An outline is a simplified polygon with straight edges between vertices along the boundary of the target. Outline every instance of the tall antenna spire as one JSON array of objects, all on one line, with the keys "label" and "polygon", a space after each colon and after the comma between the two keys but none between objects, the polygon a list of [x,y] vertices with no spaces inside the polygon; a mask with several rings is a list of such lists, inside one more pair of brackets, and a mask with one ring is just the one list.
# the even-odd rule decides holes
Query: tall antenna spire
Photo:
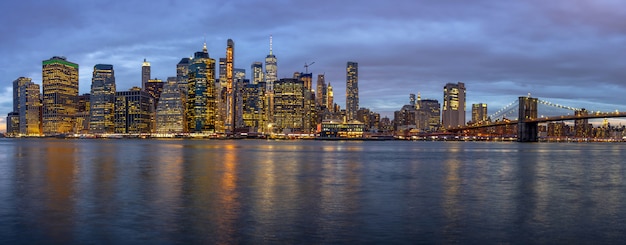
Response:
[{"label": "tall antenna spire", "polygon": [[270,50],[269,54],[272,55],[273,54],[272,47],[272,35],[270,35],[270,44],[269,42],[270,46]]},{"label": "tall antenna spire", "polygon": [[206,34],[204,37],[203,52],[207,53],[205,52],[209,51],[207,50],[206,41]]}]

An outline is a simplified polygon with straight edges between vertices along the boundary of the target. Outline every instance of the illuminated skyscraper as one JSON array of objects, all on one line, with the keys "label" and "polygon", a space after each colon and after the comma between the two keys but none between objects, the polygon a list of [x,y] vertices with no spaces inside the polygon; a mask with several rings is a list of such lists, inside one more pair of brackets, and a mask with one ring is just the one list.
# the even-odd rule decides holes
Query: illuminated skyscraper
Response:
[{"label": "illuminated skyscraper", "polygon": [[13,81],[13,112],[19,113],[20,110],[19,105],[20,107],[19,98],[21,89],[27,84],[31,83],[32,79],[31,78],[23,77],[19,77],[19,78]]},{"label": "illuminated skyscraper", "polygon": [[326,107],[327,95],[327,85],[325,81],[325,75],[323,74],[318,74],[316,85],[316,104],[321,107]]},{"label": "illuminated skyscraper", "polygon": [[226,67],[227,95],[227,104],[226,108],[227,112],[226,115],[227,115],[225,124],[226,126],[226,130],[230,132],[234,132],[236,125],[236,113],[237,115],[236,106],[236,89],[234,89],[234,72],[234,43],[232,39],[227,39],[226,58]]},{"label": "illuminated skyscraper", "polygon": [[145,60],[147,59],[144,59],[142,66],[142,90],[146,91],[146,85],[150,79],[151,73],[151,67],[150,63]]},{"label": "illuminated skyscraper", "polygon": [[163,85],[163,92],[161,93],[159,101],[156,108],[156,133],[180,133],[184,132],[185,121],[184,114],[184,108],[183,99],[181,96],[180,86],[179,88],[176,77],[167,78],[167,82]]},{"label": "illuminated skyscraper", "polygon": [[269,54],[266,56],[265,61],[265,78],[266,84],[268,87],[267,91],[273,91],[274,82],[277,81],[277,59],[275,55],[273,54],[272,41],[272,36],[270,36],[270,45]]},{"label": "illuminated skyscraper", "polygon": [[359,108],[359,102],[358,79],[358,62],[347,62],[346,90],[346,112],[347,120],[352,120],[356,118],[356,113]]},{"label": "illuminated skyscraper", "polygon": [[90,110],[89,129],[90,133],[115,133],[115,113],[114,115],[115,107],[115,100],[116,86],[113,66],[106,64],[96,64],[94,68],[91,87],[90,102]]},{"label": "illuminated skyscraper", "polygon": [[179,85],[181,93],[186,97],[187,92],[188,72],[189,72],[190,58],[182,58],[179,62],[176,67],[177,73],[177,81]]},{"label": "illuminated skyscraper", "polygon": [[150,94],[153,98],[155,101],[155,109],[158,102],[159,101],[162,91],[163,93],[163,88],[164,84],[162,80],[156,78],[154,79],[149,79],[144,88],[144,90]]},{"label": "illuminated skyscraper", "polygon": [[480,123],[485,122],[488,120],[487,109],[487,104],[483,103],[480,103],[476,104],[472,104],[472,122],[475,123]]},{"label": "illuminated skyscraper", "polygon": [[458,82],[457,84],[449,83],[444,86],[444,93],[442,119],[442,126],[446,129],[454,127],[464,126],[466,122],[465,119],[466,111],[465,107],[466,101],[466,89],[464,83]]},{"label": "illuminated skyscraper", "polygon": [[334,95],[333,88],[330,83],[328,83],[327,90],[327,97],[326,106],[330,111],[334,111]]},{"label": "illuminated skyscraper", "polygon": [[430,132],[434,132],[438,130],[440,126],[440,122],[441,114],[440,112],[441,108],[440,104],[437,100],[431,99],[423,99],[418,95],[416,103],[417,113],[417,117],[416,121],[417,127],[420,131]]},{"label": "illuminated skyscraper", "polygon": [[140,133],[153,133],[154,103],[154,101],[151,95],[137,87],[134,87],[127,91],[116,92],[115,117],[115,133],[122,133],[135,134]]},{"label": "illuminated skyscraper", "polygon": [[43,132],[47,135],[74,133],[74,124],[77,108],[79,68],[78,64],[67,61],[65,57],[59,57],[55,56],[48,60],[44,60],[42,63],[43,102]]},{"label": "illuminated skyscraper", "polygon": [[305,91],[307,91],[302,80],[290,78],[283,78],[276,82],[274,86],[273,108],[273,123],[272,130],[279,133],[286,132],[301,132],[305,131],[305,115],[306,111],[305,104],[306,95]]},{"label": "illuminated skyscraper", "polygon": [[89,133],[90,121],[90,100],[91,94],[87,93],[78,96],[78,100],[76,120],[76,128],[77,126],[76,132],[78,133],[85,134]]},{"label": "illuminated skyscraper", "polygon": [[255,62],[251,65],[252,79],[252,84],[257,84],[264,81],[263,64],[260,62]]},{"label": "illuminated skyscraper", "polygon": [[259,133],[266,132],[267,126],[267,120],[265,112],[266,111],[267,103],[265,90],[266,90],[265,82],[261,82],[253,85],[253,83],[244,84],[242,96],[243,103],[242,108],[242,115],[244,126],[248,128],[250,132],[257,132]]},{"label": "illuminated skyscraper", "polygon": [[188,80],[188,94],[186,104],[186,119],[189,132],[215,132],[217,115],[217,91],[215,85],[215,60],[210,58],[205,43],[202,51],[195,53],[193,58],[189,67]]},{"label": "illuminated skyscraper", "polygon": [[[14,85],[18,84],[19,85],[17,89],[18,93],[17,98],[17,105],[14,105],[14,108],[18,108],[16,112],[19,117],[18,122],[19,134],[26,136],[38,136],[42,134],[41,113],[40,86],[32,82],[30,78],[21,77],[14,81]],[[7,132],[9,132],[9,128],[7,128]]]}]

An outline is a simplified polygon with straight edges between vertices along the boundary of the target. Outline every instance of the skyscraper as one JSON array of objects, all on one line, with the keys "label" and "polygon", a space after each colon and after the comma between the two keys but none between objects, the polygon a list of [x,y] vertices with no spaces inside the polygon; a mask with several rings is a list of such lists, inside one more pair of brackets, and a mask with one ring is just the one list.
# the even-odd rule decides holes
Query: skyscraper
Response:
[{"label": "skyscraper", "polygon": [[316,85],[316,103],[317,105],[322,107],[326,107],[327,95],[327,86],[325,80],[325,75],[323,74],[318,74]]},{"label": "skyscraper", "polygon": [[476,104],[472,104],[472,122],[475,123],[479,123],[486,122],[488,118],[487,111],[487,104],[483,103],[480,103]]},{"label": "skyscraper", "polygon": [[180,91],[182,95],[186,97],[187,92],[188,72],[189,72],[190,58],[182,58],[176,66],[177,76],[176,76]]},{"label": "skyscraper", "polygon": [[306,130],[305,120],[306,112],[306,89],[302,80],[290,78],[284,78],[275,82],[273,102],[274,109],[273,120],[274,124],[272,128],[276,132],[302,132]]},{"label": "skyscraper", "polygon": [[134,87],[127,91],[116,92],[115,117],[115,132],[118,133],[134,134],[143,133],[153,133],[154,102],[154,101],[151,95],[137,87]]},{"label": "skyscraper", "polygon": [[43,102],[43,132],[48,135],[74,133],[74,120],[77,110],[79,68],[78,64],[67,61],[65,57],[61,57],[55,56],[48,60],[44,60],[42,63]]},{"label": "skyscraper", "polygon": [[234,83],[234,42],[231,38],[227,40],[226,55],[226,70],[227,92],[227,104],[226,108],[227,112],[226,115],[227,115],[225,124],[226,126],[226,130],[230,132],[234,132],[235,128],[237,111],[236,110],[236,89],[232,89],[235,87],[233,83]]},{"label": "skyscraper", "polygon": [[252,84],[257,84],[264,81],[263,66],[264,65],[260,62],[255,62],[251,65],[252,79]]},{"label": "skyscraper", "polygon": [[330,111],[334,111],[334,94],[332,85],[329,83],[328,82],[327,89],[327,97],[326,106]]},{"label": "skyscraper", "polygon": [[358,79],[358,62],[347,62],[346,90],[346,112],[347,120],[352,120],[356,118],[356,113],[359,108],[359,102]]},{"label": "skyscraper", "polygon": [[19,113],[20,110],[19,105],[20,107],[19,98],[21,89],[27,84],[31,83],[32,79],[31,78],[23,77],[19,77],[19,78],[13,81],[13,112]]},{"label": "skyscraper", "polygon": [[32,82],[29,77],[27,80],[22,77],[15,81],[21,84],[18,88],[18,105],[17,105],[19,117],[19,134],[27,136],[39,136],[42,132],[40,115],[41,113],[40,86]]},{"label": "skyscraper", "polygon": [[184,132],[185,121],[184,114],[184,108],[183,99],[181,96],[180,86],[178,84],[176,77],[169,77],[163,87],[163,91],[157,104],[156,111],[156,132],[161,133],[180,133]]},{"label": "skyscraper", "polygon": [[144,59],[142,66],[142,90],[146,91],[146,85],[150,79],[151,75],[151,67],[150,63],[145,60],[147,59]]},{"label": "skyscraper", "polygon": [[442,126],[446,129],[453,127],[465,126],[465,119],[466,111],[465,107],[466,101],[466,89],[464,83],[458,82],[457,84],[449,83],[444,86],[444,91],[442,119]]},{"label": "skyscraper", "polygon": [[265,61],[265,67],[266,71],[265,78],[267,89],[269,91],[273,91],[274,82],[277,81],[277,59],[275,55],[273,53],[272,41],[272,37],[270,34],[270,45],[269,54],[266,56]]},{"label": "skyscraper", "polygon": [[113,66],[108,64],[96,64],[94,68],[91,87],[90,102],[90,110],[89,129],[90,133],[115,133],[115,113],[114,115],[115,107],[115,100],[116,86]]},{"label": "skyscraper", "polygon": [[217,98],[217,92],[215,84],[215,60],[210,58],[205,43],[202,51],[195,53],[190,65],[188,75],[188,94],[186,104],[186,115],[187,129],[191,132],[215,132],[216,128]]}]

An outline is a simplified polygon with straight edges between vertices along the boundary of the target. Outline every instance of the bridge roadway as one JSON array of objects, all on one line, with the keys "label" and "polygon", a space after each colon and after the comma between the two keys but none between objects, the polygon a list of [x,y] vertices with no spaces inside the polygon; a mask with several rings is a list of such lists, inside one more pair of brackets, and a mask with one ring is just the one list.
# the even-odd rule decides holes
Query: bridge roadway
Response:
[{"label": "bridge roadway", "polygon": [[[582,119],[612,118],[621,117],[626,117],[626,112],[598,112],[585,115],[567,115],[548,117],[537,117],[539,118],[525,120],[524,122],[529,123],[541,123],[557,121],[562,121]],[[455,132],[466,130],[482,128],[499,126],[512,125],[517,125],[519,122],[519,120],[508,120],[506,121],[501,121],[478,125],[472,125],[453,128],[448,129],[448,131]]]}]

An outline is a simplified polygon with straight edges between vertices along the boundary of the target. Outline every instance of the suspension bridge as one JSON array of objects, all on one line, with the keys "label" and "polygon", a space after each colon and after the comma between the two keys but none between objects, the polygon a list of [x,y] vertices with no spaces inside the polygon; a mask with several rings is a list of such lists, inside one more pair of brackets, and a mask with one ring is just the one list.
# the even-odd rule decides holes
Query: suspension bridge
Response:
[{"label": "suspension bridge", "polygon": [[[574,120],[577,123],[586,122],[586,119],[609,118],[626,117],[626,112],[621,112],[617,111],[611,112],[589,111],[581,108],[577,108],[558,104],[536,98],[532,98],[530,94],[527,96],[519,97],[517,101],[512,102],[489,117],[491,120],[470,125],[452,128],[448,129],[448,131],[457,133],[461,132],[465,132],[482,128],[509,126],[517,126],[517,132],[516,136],[518,142],[538,142],[538,128],[540,123]],[[545,116],[537,113],[539,105],[543,105],[547,108],[558,109],[567,111],[568,113],[564,115],[553,115]]]}]

